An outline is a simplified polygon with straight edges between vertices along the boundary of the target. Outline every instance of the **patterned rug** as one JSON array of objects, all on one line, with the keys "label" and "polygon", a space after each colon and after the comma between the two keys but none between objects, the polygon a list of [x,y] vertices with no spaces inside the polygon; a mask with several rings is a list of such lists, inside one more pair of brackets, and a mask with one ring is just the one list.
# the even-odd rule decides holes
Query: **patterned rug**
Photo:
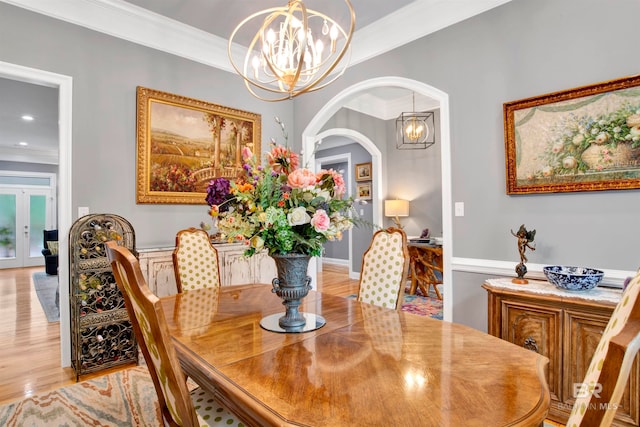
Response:
[{"label": "patterned rug", "polygon": [[[415,295],[409,295],[407,289],[404,296],[404,301],[402,307],[402,311],[418,315],[433,317],[431,318],[442,320],[443,318],[443,301],[437,298],[432,291],[428,296],[424,296],[418,288]],[[354,299],[358,296],[355,294],[347,296],[347,298]]]},{"label": "patterned rug", "polygon": [[151,426],[155,427],[163,425],[156,394],[146,366],[138,366],[78,383],[46,393],[38,394],[10,404],[0,406],[0,426],[15,427],[70,426],[92,426],[109,427],[132,426]]},{"label": "patterned rug", "polygon": [[48,275],[44,272],[35,272],[32,276],[35,290],[48,322],[59,322],[59,308],[57,303],[58,277],[57,275]]}]

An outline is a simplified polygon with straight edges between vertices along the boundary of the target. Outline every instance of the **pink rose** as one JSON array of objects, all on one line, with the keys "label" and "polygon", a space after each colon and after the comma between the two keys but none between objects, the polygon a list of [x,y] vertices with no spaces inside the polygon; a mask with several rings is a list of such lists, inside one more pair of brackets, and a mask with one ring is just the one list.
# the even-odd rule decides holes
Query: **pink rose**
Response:
[{"label": "pink rose", "polygon": [[328,230],[330,223],[330,219],[325,210],[319,208],[314,214],[311,220],[311,224],[317,232],[322,232]]},{"label": "pink rose", "polygon": [[288,175],[288,184],[293,188],[304,188],[316,185],[316,175],[308,169],[296,169]]}]

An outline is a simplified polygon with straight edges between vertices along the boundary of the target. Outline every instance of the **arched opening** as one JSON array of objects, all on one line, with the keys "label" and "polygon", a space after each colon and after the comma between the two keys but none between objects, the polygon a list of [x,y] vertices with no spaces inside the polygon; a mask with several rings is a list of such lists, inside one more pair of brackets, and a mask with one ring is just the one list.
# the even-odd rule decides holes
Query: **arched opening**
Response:
[{"label": "arched opening", "polygon": [[[395,87],[404,88],[434,99],[438,104],[440,111],[440,144],[442,169],[442,200],[443,244],[446,249],[444,253],[444,294],[452,296],[453,291],[452,282],[451,260],[453,249],[452,243],[451,178],[449,113],[448,94],[425,83],[405,78],[392,76],[386,76],[363,81],[343,90],[325,104],[309,123],[302,133],[303,153],[303,164],[315,164],[314,145],[324,124],[346,103],[362,92],[370,89],[382,87]],[[378,190],[374,191],[375,197],[378,201],[375,211],[374,218],[382,218],[383,214],[381,200],[385,190],[378,185]],[[443,319],[452,321],[452,297],[444,299]],[[381,165],[377,175],[381,177],[382,167]]]}]

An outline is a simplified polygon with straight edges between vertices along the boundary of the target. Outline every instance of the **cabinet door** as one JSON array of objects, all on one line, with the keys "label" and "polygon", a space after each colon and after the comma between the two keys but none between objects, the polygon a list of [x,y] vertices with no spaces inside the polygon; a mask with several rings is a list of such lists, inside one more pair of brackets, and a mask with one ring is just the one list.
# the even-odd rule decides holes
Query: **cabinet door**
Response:
[{"label": "cabinet door", "polygon": [[253,283],[253,277],[252,258],[244,256],[244,249],[240,250],[233,250],[219,251],[219,258],[222,258],[221,273],[221,285],[226,286]]},{"label": "cabinet door", "polygon": [[173,250],[160,250],[162,251],[144,252],[140,252],[138,255],[140,266],[144,277],[150,289],[156,296],[160,297],[177,294],[177,289],[172,256]]},{"label": "cabinet door", "polygon": [[514,301],[502,301],[502,338],[517,345],[536,352],[549,358],[549,363],[547,375],[547,380],[550,391],[550,395],[553,400],[560,400],[561,386],[561,373],[562,365],[561,361],[562,351],[561,327],[562,311],[558,308],[542,306],[530,303],[521,303]]},{"label": "cabinet door", "polygon": [[[565,339],[563,355],[565,362],[563,392],[562,408],[566,410],[568,416],[575,400],[573,396],[574,384],[582,383],[596,349],[610,317],[611,311],[600,313],[575,311],[567,309],[565,313]],[[616,414],[617,425],[638,425],[638,377],[639,367],[637,357],[631,372],[630,379]],[[630,396],[635,396],[634,400]]]},{"label": "cabinet door", "polygon": [[253,256],[255,264],[255,282],[258,283],[271,284],[273,280],[277,275],[275,263],[273,259],[266,252],[262,252]]}]

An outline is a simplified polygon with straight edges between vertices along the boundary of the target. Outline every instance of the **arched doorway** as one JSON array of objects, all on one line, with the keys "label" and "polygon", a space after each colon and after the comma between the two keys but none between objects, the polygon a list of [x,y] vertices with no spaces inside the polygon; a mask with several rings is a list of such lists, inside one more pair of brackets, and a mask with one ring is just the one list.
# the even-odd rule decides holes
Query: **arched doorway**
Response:
[{"label": "arched doorway", "polygon": [[[302,133],[303,153],[303,164],[314,164],[314,145],[323,126],[344,104],[362,92],[370,89],[382,87],[398,87],[407,89],[431,98],[438,102],[440,113],[440,127],[441,131],[440,140],[442,171],[442,199],[443,243],[447,249],[444,256],[444,295],[452,295],[453,290],[452,281],[451,260],[453,251],[452,240],[452,218],[451,167],[450,139],[448,94],[423,82],[395,76],[386,76],[363,81],[344,89],[325,104],[309,123]],[[444,298],[443,319],[452,321],[452,298]],[[375,214],[382,218],[382,206],[379,202]],[[381,200],[385,189],[380,189],[375,198]],[[381,171],[376,175],[381,176]]]}]

